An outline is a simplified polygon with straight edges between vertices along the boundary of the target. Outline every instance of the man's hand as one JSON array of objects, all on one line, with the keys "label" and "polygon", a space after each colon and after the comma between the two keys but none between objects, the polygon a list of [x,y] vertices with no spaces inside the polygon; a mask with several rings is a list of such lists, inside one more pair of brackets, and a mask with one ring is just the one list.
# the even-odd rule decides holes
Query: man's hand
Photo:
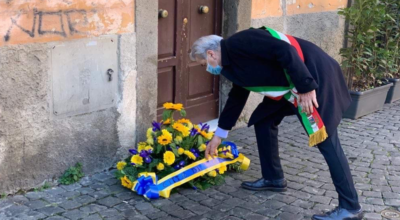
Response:
[{"label": "man's hand", "polygon": [[317,109],[319,106],[316,97],[316,93],[314,89],[313,91],[306,93],[297,95],[299,96],[299,103],[302,108],[302,111],[308,114],[309,116],[312,112],[313,114],[313,107],[314,105]]},{"label": "man's hand", "polygon": [[214,136],[210,142],[208,143],[206,148],[205,155],[206,159],[209,159],[209,155],[210,156],[213,158],[218,155],[218,151],[217,149],[218,147],[221,143],[221,138],[215,135]]}]

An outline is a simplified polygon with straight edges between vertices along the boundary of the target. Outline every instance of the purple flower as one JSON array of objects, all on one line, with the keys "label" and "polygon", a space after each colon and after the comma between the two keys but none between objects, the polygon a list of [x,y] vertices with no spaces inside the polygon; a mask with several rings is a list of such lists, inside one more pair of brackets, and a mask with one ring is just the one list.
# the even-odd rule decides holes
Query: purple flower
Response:
[{"label": "purple flower", "polygon": [[152,161],[153,160],[149,157],[145,157],[145,162],[147,163],[151,163]]},{"label": "purple flower", "polygon": [[195,154],[194,152],[195,157],[198,158],[199,156],[200,155],[196,152]]},{"label": "purple flower", "polygon": [[157,121],[153,121],[152,123],[153,127],[153,131],[158,131],[156,130],[161,131],[161,123],[155,122]]},{"label": "purple flower", "polygon": [[148,153],[151,154],[153,152],[152,149],[147,150]]},{"label": "purple flower", "polygon": [[129,152],[134,155],[136,155],[138,153],[136,149],[129,149]]},{"label": "purple flower", "polygon": [[210,127],[210,126],[205,123],[206,124],[200,123],[201,129],[201,131],[208,131]]},{"label": "purple flower", "polygon": [[172,148],[168,146],[167,149],[168,151],[172,151]]},{"label": "purple flower", "polygon": [[132,166],[135,166],[135,163],[131,163]]},{"label": "purple flower", "polygon": [[191,131],[190,136],[194,136],[199,133],[198,132],[195,128],[192,128]]},{"label": "purple flower", "polygon": [[174,165],[174,169],[179,170],[181,168],[179,164],[175,164],[177,165]]},{"label": "purple flower", "polygon": [[149,155],[148,151],[144,150],[142,150],[139,155],[144,158],[148,157]]},{"label": "purple flower", "polygon": [[179,162],[179,166],[182,167],[186,166],[185,165],[185,160],[184,162],[183,160]]}]

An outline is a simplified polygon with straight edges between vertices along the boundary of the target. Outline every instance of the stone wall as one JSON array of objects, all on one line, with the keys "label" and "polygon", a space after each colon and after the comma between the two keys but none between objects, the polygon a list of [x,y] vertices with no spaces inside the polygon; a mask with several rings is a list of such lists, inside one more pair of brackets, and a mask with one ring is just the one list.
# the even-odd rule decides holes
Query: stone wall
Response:
[{"label": "stone wall", "polygon": [[136,34],[134,30],[134,0],[78,0],[64,1],[60,0],[48,1],[35,0],[31,1],[12,0],[0,2],[0,96],[0,193],[9,193],[38,186],[45,181],[58,178],[66,168],[78,162],[83,163],[85,173],[91,173],[111,167],[116,159],[122,156],[135,142],[136,116]]}]

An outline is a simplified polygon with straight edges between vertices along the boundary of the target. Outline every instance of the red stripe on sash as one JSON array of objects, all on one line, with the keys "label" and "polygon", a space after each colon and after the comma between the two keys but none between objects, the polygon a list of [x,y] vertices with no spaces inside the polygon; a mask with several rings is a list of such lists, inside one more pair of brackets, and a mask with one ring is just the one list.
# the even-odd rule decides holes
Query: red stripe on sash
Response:
[{"label": "red stripe on sash", "polygon": [[298,53],[298,54],[303,62],[304,62],[304,56],[302,52],[301,48],[297,41],[293,36],[287,35],[286,35],[290,42],[292,46],[294,46]]}]

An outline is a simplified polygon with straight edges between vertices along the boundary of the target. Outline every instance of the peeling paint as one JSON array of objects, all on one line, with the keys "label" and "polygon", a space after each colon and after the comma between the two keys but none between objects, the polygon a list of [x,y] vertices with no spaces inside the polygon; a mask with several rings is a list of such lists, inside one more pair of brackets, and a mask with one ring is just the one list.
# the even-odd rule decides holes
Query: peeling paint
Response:
[{"label": "peeling paint", "polygon": [[16,0],[9,3],[2,1],[0,3],[0,28],[0,46],[14,44],[22,44],[29,43],[59,41],[71,39],[85,38],[107,34],[126,33],[134,31],[134,0],[72,0],[68,2],[61,0],[34,0],[30,1],[22,0]]},{"label": "peeling paint", "polygon": [[347,0],[288,0],[284,1],[280,0],[252,0],[252,19],[258,19],[268,17],[277,17],[285,15],[291,15],[300,14],[321,12],[330,11],[334,11],[347,5]]}]

